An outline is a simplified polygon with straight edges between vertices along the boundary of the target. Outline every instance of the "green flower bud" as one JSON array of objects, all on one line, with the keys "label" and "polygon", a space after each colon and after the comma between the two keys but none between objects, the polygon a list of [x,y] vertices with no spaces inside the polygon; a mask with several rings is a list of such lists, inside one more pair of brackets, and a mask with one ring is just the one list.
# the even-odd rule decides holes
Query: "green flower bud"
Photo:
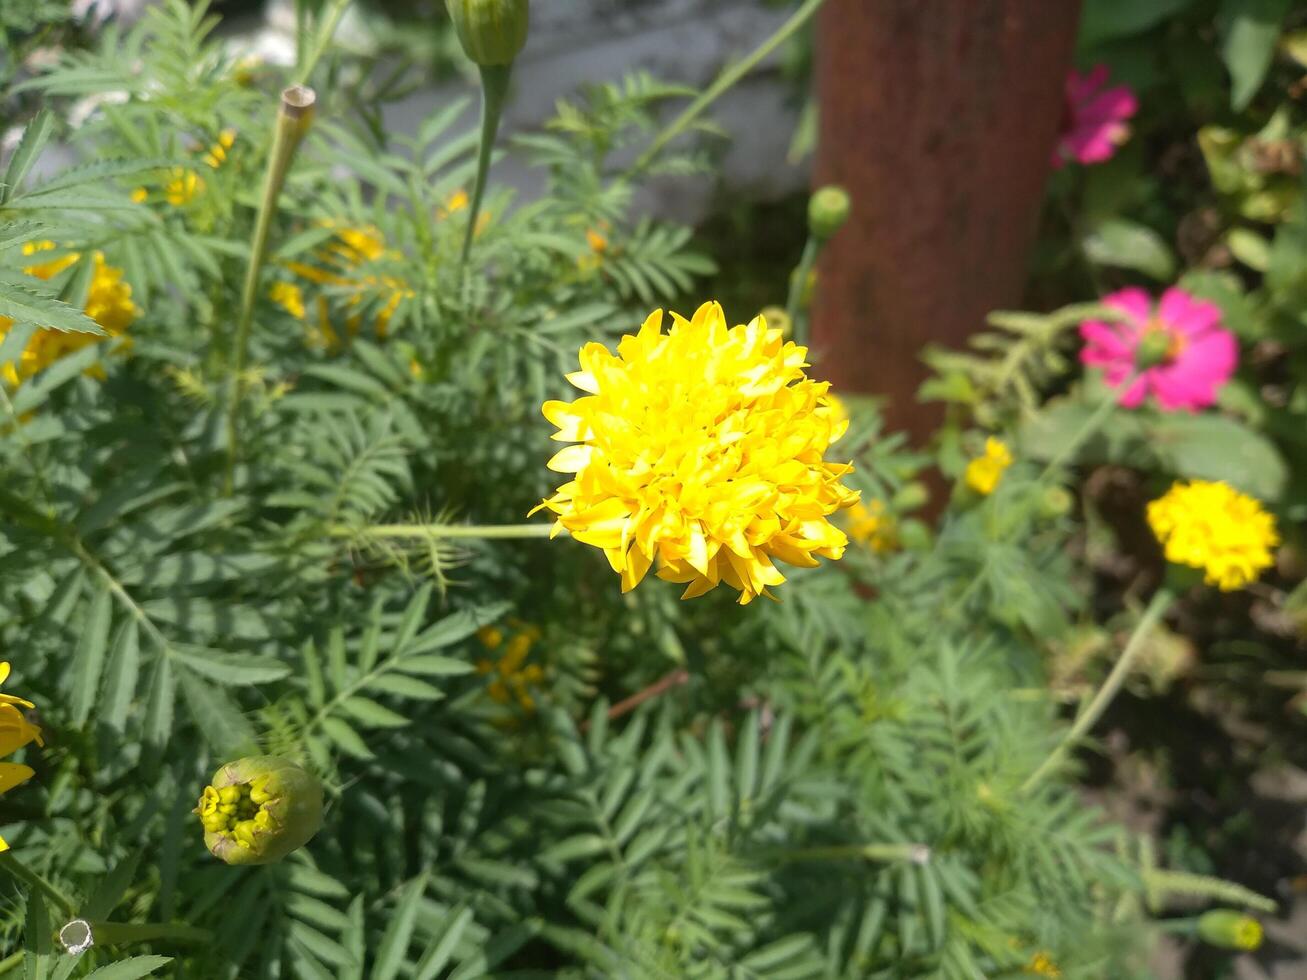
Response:
[{"label": "green flower bud", "polygon": [[933,535],[929,527],[922,521],[915,519],[908,519],[901,522],[899,529],[899,539],[904,549],[909,551],[922,552],[930,550],[933,545]]},{"label": "green flower bud", "polygon": [[847,220],[851,209],[851,198],[843,188],[832,185],[821,188],[812,195],[809,205],[809,227],[813,236],[822,241],[828,240],[836,234]]},{"label": "green flower bud", "polygon": [[212,854],[229,865],[258,865],[276,863],[311,840],[322,825],[323,791],[319,780],[289,759],[269,756],[240,759],[220,768],[202,794],[195,810],[204,828],[206,845]]},{"label": "green flower bud", "polygon": [[929,499],[929,490],[923,483],[913,481],[904,485],[892,498],[891,505],[894,510],[901,513],[917,510],[926,504]]},{"label": "green flower bud", "polygon": [[1054,487],[1046,489],[1040,502],[1040,510],[1042,515],[1047,518],[1056,518],[1064,516],[1071,512],[1074,503],[1074,499],[1069,491],[1062,487]]},{"label": "green flower bud", "polygon": [[768,306],[759,313],[766,322],[768,328],[780,330],[783,338],[788,340],[792,336],[793,324],[786,310],[778,306]]},{"label": "green flower bud", "polygon": [[1206,912],[1199,918],[1198,933],[1201,939],[1211,945],[1226,949],[1252,951],[1260,947],[1263,937],[1263,930],[1259,921],[1245,914],[1232,910],[1220,909]]},{"label": "green flower bud", "polygon": [[446,0],[446,6],[464,51],[473,62],[481,66],[505,66],[511,64],[526,43],[529,23],[529,0]]}]

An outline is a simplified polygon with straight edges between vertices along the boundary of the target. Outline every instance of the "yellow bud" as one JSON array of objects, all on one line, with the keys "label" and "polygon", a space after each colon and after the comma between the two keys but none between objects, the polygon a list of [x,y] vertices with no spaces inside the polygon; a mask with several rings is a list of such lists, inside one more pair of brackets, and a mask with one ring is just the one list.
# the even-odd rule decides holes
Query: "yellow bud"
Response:
[{"label": "yellow bud", "polygon": [[1238,950],[1253,951],[1260,947],[1263,937],[1263,930],[1259,921],[1245,914],[1233,910],[1219,909],[1204,913],[1198,920],[1198,934],[1208,944],[1222,948]]}]

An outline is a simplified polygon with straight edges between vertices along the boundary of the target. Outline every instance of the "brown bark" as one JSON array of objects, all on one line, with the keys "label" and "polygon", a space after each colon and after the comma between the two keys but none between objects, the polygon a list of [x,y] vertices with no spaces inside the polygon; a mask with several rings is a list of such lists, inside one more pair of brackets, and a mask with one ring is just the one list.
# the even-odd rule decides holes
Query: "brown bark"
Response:
[{"label": "brown bark", "polygon": [[838,183],[849,189],[854,202],[851,220],[827,247],[820,266],[812,335],[823,375],[842,389],[888,397],[888,421],[922,441],[939,421],[936,410],[915,403],[916,390],[927,373],[918,356],[928,341],[956,347],[981,325],[987,312],[1019,303],[1043,193],[1063,109],[1063,84],[1071,62],[1080,0],[828,0],[819,21],[818,68],[821,120],[818,183]]}]

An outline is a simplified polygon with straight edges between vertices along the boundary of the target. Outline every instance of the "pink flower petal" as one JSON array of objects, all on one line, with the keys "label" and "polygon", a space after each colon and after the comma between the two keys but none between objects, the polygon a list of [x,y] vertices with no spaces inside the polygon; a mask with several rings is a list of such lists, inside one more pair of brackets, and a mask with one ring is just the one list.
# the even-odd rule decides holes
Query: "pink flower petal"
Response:
[{"label": "pink flower petal", "polygon": [[1128,315],[1134,321],[1135,328],[1142,328],[1151,319],[1153,312],[1153,302],[1148,293],[1140,287],[1127,287],[1103,297],[1101,301],[1102,305],[1118,310]]}]

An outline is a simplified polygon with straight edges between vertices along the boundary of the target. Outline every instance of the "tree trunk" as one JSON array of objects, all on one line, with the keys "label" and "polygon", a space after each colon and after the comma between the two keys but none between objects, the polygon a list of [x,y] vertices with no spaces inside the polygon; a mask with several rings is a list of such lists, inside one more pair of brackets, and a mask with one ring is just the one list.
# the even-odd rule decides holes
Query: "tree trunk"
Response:
[{"label": "tree trunk", "polygon": [[1062,116],[1064,81],[1071,64],[1080,0],[828,0],[819,21],[818,70],[821,121],[817,171],[820,184],[841,183],[853,196],[852,218],[823,253],[815,302],[813,339],[823,375],[842,390],[888,396],[887,416],[892,428],[905,429],[920,443],[936,426],[939,412],[915,402],[916,389],[927,374],[918,355],[927,342],[960,347],[990,311],[1019,303],[1047,175]]}]

